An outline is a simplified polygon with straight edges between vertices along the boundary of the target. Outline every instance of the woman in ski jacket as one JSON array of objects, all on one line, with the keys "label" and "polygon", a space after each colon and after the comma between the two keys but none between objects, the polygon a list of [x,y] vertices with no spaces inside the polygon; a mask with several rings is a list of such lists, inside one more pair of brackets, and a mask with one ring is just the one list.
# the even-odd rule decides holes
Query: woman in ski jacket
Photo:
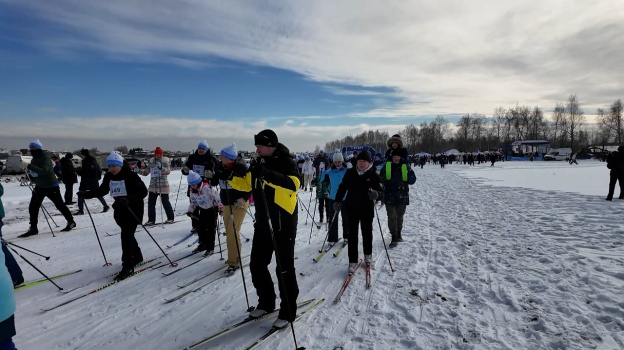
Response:
[{"label": "woman in ski jacket", "polygon": [[163,150],[157,146],[154,152],[154,157],[149,160],[149,162],[140,174],[144,176],[150,176],[149,194],[148,201],[148,221],[144,224],[147,226],[155,224],[156,214],[156,202],[158,197],[160,196],[162,205],[167,217],[166,223],[174,223],[174,213],[169,198],[170,189],[168,179],[168,175],[171,173],[169,157],[164,157]]},{"label": "woman in ski jacket", "polygon": [[311,193],[312,189],[311,182],[314,177],[316,171],[313,165],[313,163],[310,159],[308,155],[307,154],[304,158],[305,160],[302,165],[303,184],[304,190],[305,192],[309,188]]},{"label": "woman in ski jacket", "polygon": [[[338,241],[338,230],[339,220],[337,212],[333,208],[334,203],[337,201],[342,202],[345,197],[341,197],[337,200],[336,194],[337,194],[339,186],[343,179],[347,170],[342,153],[338,152],[333,154],[333,165],[325,173],[323,180],[330,189],[328,205],[329,206],[327,220],[329,226],[328,229],[328,242],[330,246],[334,244]],[[348,242],[349,232],[349,224],[348,211],[343,209],[347,207],[343,205],[340,215],[342,221],[343,239]]]}]

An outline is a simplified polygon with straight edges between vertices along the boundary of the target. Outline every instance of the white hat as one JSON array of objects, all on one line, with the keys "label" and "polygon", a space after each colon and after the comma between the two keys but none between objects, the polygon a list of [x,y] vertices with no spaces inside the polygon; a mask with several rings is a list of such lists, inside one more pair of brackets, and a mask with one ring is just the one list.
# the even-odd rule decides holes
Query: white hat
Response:
[{"label": "white hat", "polygon": [[344,157],[343,157],[342,153],[338,152],[333,154],[333,160],[334,162],[338,162],[338,161],[342,162],[344,161]]},{"label": "white hat", "polygon": [[106,159],[106,165],[109,166],[119,166],[119,167],[123,166],[123,162],[124,160],[122,156],[115,151],[113,149],[110,154]]},{"label": "white hat", "polygon": [[188,175],[187,179],[187,183],[190,185],[196,185],[202,182],[202,179],[200,175],[195,172],[191,170]]}]

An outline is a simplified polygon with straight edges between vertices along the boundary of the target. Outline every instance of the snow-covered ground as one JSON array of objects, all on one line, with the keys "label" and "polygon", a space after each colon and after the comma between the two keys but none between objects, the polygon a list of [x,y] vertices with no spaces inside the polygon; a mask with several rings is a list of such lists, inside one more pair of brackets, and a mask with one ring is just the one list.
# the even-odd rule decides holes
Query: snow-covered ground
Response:
[{"label": "snow-covered ground", "polygon": [[[563,162],[508,162],[473,166],[447,165],[446,169],[431,165],[416,169],[417,176],[404,224],[404,243],[388,251],[396,272],[392,274],[380,235],[378,220],[374,221],[374,267],[371,288],[365,289],[364,272],[360,269],[338,304],[332,302],[347,274],[347,249],[337,259],[328,254],[316,264],[313,260],[324,239],[325,229],[318,230],[300,209],[296,253],[296,264],[301,300],[325,298],[325,302],[294,324],[298,345],[316,349],[624,349],[624,262],[622,200],[605,201],[609,176],[604,162],[582,161],[573,166]],[[218,254],[170,276],[161,274],[174,268],[150,269],[118,284],[46,313],[41,310],[90,291],[112,280],[108,275],[120,269],[120,236],[107,236],[118,231],[110,212],[102,214],[98,200],[87,201],[111,267],[103,267],[103,259],[88,215],[76,217],[78,229],[52,237],[41,214],[38,236],[25,239],[15,238],[27,229],[29,189],[14,183],[5,184],[4,204],[7,215],[3,237],[19,245],[53,257],[48,261],[25,252],[19,252],[50,276],[82,268],[80,273],[54,280],[66,290],[89,284],[65,295],[49,282],[16,291],[18,306],[16,317],[18,334],[14,339],[19,349],[182,349],[245,317],[247,306],[241,274],[218,280],[172,303],[165,300],[210,280],[211,276],[184,289],[177,286],[223,265]],[[275,316],[253,323],[204,345],[203,349],[243,349],[268,330]],[[178,216],[176,224],[151,229],[152,234],[173,260],[192,251],[186,242],[172,248],[166,248],[189,232],[190,224],[186,216]],[[295,349],[289,327],[268,339],[260,349]],[[162,254],[144,231],[136,234],[146,260]],[[249,303],[255,306],[257,300],[247,267],[245,271]],[[18,257],[28,282],[41,276]],[[66,222],[47,199],[44,203],[60,227]],[[175,171],[170,177],[173,204],[181,174]],[[246,237],[253,238],[252,220],[248,215],[241,231]],[[177,213],[185,213],[188,200],[182,191],[177,204]],[[384,207],[378,210],[381,227],[389,244]],[[310,202],[310,193],[299,193],[306,207]],[[180,267],[200,258],[195,256],[180,261]],[[243,242],[243,255],[249,254],[251,242]]]}]

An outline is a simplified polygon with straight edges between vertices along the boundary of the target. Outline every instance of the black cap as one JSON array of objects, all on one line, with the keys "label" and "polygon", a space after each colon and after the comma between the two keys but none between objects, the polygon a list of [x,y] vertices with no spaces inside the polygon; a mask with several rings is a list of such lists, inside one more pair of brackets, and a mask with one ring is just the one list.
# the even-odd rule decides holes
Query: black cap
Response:
[{"label": "black cap", "polygon": [[65,154],[65,158],[73,158],[73,154],[69,152]]},{"label": "black cap", "polygon": [[356,156],[356,160],[365,160],[368,162],[372,162],[371,156],[369,152],[367,150],[363,150]]},{"label": "black cap", "polygon": [[391,153],[391,156],[397,156],[401,157],[401,150],[397,148],[398,149],[393,149]]},{"label": "black cap", "polygon": [[254,135],[254,145],[259,145],[271,147],[277,147],[278,143],[278,138],[274,131],[269,129],[265,129],[260,132],[256,135]]},{"label": "black cap", "polygon": [[89,150],[87,149],[83,149],[85,148],[81,149],[80,153],[84,156],[88,156],[89,154]]}]

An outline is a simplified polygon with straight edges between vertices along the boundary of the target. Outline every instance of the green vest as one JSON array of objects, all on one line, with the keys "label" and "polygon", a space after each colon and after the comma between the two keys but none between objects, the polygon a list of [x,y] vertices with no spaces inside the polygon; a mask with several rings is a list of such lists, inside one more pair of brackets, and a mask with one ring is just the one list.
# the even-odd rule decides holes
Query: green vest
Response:
[{"label": "green vest", "polygon": [[[401,167],[401,171],[402,179],[405,183],[407,180],[407,166],[406,164],[402,164]],[[391,178],[391,166],[392,162],[386,162],[386,180],[390,180]]]}]

